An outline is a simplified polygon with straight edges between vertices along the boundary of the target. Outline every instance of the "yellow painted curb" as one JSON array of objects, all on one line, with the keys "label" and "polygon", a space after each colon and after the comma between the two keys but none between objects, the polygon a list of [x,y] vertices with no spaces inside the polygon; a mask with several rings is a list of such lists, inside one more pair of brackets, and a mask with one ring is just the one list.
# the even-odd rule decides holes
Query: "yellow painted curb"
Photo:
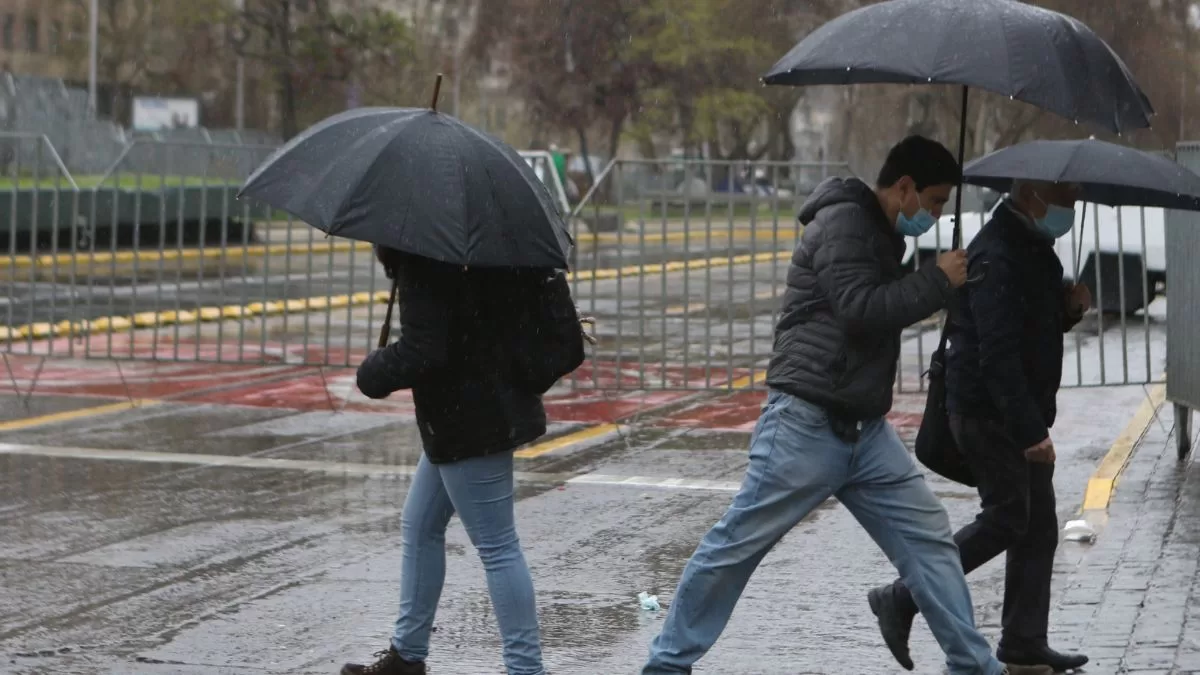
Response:
[{"label": "yellow painted curb", "polygon": [[1134,450],[1145,434],[1159,409],[1165,400],[1165,385],[1160,384],[1153,388],[1125,429],[1114,442],[1089,479],[1085,493],[1082,509],[1083,515],[1096,514],[1106,511],[1121,474],[1126,466]]},{"label": "yellow painted curb", "polygon": [[745,376],[735,380],[730,383],[730,389],[737,390],[747,389],[765,381],[767,377],[767,373],[765,370],[757,372],[752,376]]},{"label": "yellow painted curb", "polygon": [[[130,316],[111,316],[73,322],[63,321],[53,324],[46,322],[0,327],[0,341],[38,340],[54,337],[80,337],[89,335],[122,332],[133,329],[191,324],[252,316],[268,316],[372,304],[387,304],[390,291],[380,290],[373,293],[363,292],[337,296],[321,296],[299,299],[254,302],[244,306],[236,305],[202,307],[186,310],[166,310],[159,312],[143,312]],[[689,270],[723,267],[787,259],[793,254],[789,251],[781,251],[729,257],[667,262],[649,265],[637,265],[616,269],[586,270],[568,274],[568,278],[579,281],[612,279],[631,276],[649,276]]]},{"label": "yellow painted curb", "polygon": [[519,450],[514,453],[515,457],[524,459],[537,457],[596,438],[618,432],[620,427],[612,423],[593,426],[574,432]]},{"label": "yellow painted curb", "polygon": [[[702,302],[694,302],[683,305],[676,305],[667,307],[664,311],[667,317],[676,317],[700,313],[706,311],[710,305]],[[779,297],[786,288],[781,286],[779,289],[770,289],[754,294],[754,301],[774,300]]]},{"label": "yellow painted curb", "polygon": [[152,399],[133,400],[53,413],[0,423],[0,432],[14,431],[32,428],[54,423],[70,421],[85,418],[98,416],[115,412],[157,405],[162,402]]},{"label": "yellow painted curb", "polygon": [[[292,254],[320,254],[358,252],[372,252],[372,246],[364,242],[343,240],[335,241],[313,241],[309,242],[261,244],[224,248],[190,248],[147,251],[105,251],[13,256],[0,258],[0,270],[13,269],[61,270],[80,269],[86,270],[98,265],[129,264],[135,262],[146,264],[171,261],[203,261],[216,262]],[[577,240],[578,244],[625,244],[675,242],[702,242],[706,240],[705,232],[686,232],[648,233],[644,231],[620,234],[614,232],[594,233],[580,233]],[[712,240],[769,240],[787,243],[795,242],[794,230],[780,228],[778,235],[771,229],[736,228],[732,230],[714,230],[708,238]]]},{"label": "yellow painted curb", "polygon": [[768,240],[793,243],[796,238],[796,231],[790,223],[786,229],[782,225],[784,221],[780,221],[781,226],[777,231],[767,227],[751,228],[714,229],[707,236],[704,230],[698,229],[690,231],[646,232],[655,226],[655,220],[646,220],[645,229],[623,232],[602,232],[598,233],[582,232],[576,235],[576,244],[614,244],[621,243],[627,245],[645,243],[681,242],[702,243],[707,240]]},{"label": "yellow painted curb", "polygon": [[156,263],[160,261],[188,260],[225,261],[273,255],[346,253],[352,251],[369,252],[373,249],[369,243],[351,241],[314,241],[310,243],[255,245],[237,248],[192,248],[145,251],[89,252],[50,254],[35,256],[13,256],[0,259],[0,270],[7,268],[26,269],[33,267],[40,269],[86,269],[90,266],[118,263],[126,264],[136,261],[140,263]]}]

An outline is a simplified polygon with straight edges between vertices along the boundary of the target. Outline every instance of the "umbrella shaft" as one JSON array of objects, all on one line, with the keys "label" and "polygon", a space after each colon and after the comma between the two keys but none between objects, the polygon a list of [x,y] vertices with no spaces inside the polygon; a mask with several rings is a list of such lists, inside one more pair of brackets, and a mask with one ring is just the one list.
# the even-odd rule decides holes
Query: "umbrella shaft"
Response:
[{"label": "umbrella shaft", "polygon": [[387,346],[391,326],[393,311],[396,302],[398,290],[398,280],[393,280],[389,301],[383,324],[381,328],[378,344],[378,349]]},{"label": "umbrella shaft", "polygon": [[[966,135],[966,129],[968,110],[968,100],[969,88],[964,85],[961,92],[961,113],[958,146],[958,161],[960,169],[964,166]],[[956,191],[954,227],[952,241],[952,249],[956,250],[960,248],[962,243],[962,214],[961,216],[963,184],[961,180]]]}]

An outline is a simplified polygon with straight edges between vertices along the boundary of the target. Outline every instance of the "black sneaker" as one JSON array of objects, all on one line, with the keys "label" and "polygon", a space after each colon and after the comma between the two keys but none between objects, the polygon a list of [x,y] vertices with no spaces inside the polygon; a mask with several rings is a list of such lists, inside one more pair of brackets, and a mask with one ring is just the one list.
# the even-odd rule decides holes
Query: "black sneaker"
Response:
[{"label": "black sneaker", "polygon": [[409,662],[400,657],[393,647],[389,647],[389,649],[375,654],[377,661],[371,665],[348,664],[344,665],[339,675],[426,675],[426,668],[424,662]]},{"label": "black sneaker", "polygon": [[907,670],[913,670],[914,664],[911,658],[908,644],[915,614],[902,607],[896,598],[894,587],[889,584],[871,590],[868,594],[868,600],[871,610],[878,620],[879,628],[885,643],[898,663]]}]

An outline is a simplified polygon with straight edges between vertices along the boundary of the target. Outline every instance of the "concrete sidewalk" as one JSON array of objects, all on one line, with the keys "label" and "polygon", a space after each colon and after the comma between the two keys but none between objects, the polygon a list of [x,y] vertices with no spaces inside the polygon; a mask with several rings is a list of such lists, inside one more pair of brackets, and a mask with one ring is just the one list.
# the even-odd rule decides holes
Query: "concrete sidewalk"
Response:
[{"label": "concrete sidewalk", "polygon": [[1133,451],[1118,480],[1107,510],[1107,522],[1100,520],[1095,544],[1063,543],[1056,573],[1057,602],[1051,618],[1052,638],[1061,648],[1079,649],[1092,657],[1087,673],[1112,673],[1171,674],[1200,672],[1200,484],[1200,465],[1190,458],[1177,460],[1174,423],[1169,406],[1159,406],[1142,429],[1131,429],[1135,436]]}]

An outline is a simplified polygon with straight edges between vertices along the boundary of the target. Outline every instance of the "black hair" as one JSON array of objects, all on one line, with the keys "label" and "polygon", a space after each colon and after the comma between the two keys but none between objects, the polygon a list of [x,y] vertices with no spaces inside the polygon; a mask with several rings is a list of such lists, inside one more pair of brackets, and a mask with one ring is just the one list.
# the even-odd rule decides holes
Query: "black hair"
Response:
[{"label": "black hair", "polygon": [[912,135],[899,142],[890,150],[878,176],[877,187],[882,188],[891,187],[904,176],[912,177],[919,192],[933,185],[958,185],[962,177],[961,168],[954,156],[946,147],[936,141],[917,135]]}]

